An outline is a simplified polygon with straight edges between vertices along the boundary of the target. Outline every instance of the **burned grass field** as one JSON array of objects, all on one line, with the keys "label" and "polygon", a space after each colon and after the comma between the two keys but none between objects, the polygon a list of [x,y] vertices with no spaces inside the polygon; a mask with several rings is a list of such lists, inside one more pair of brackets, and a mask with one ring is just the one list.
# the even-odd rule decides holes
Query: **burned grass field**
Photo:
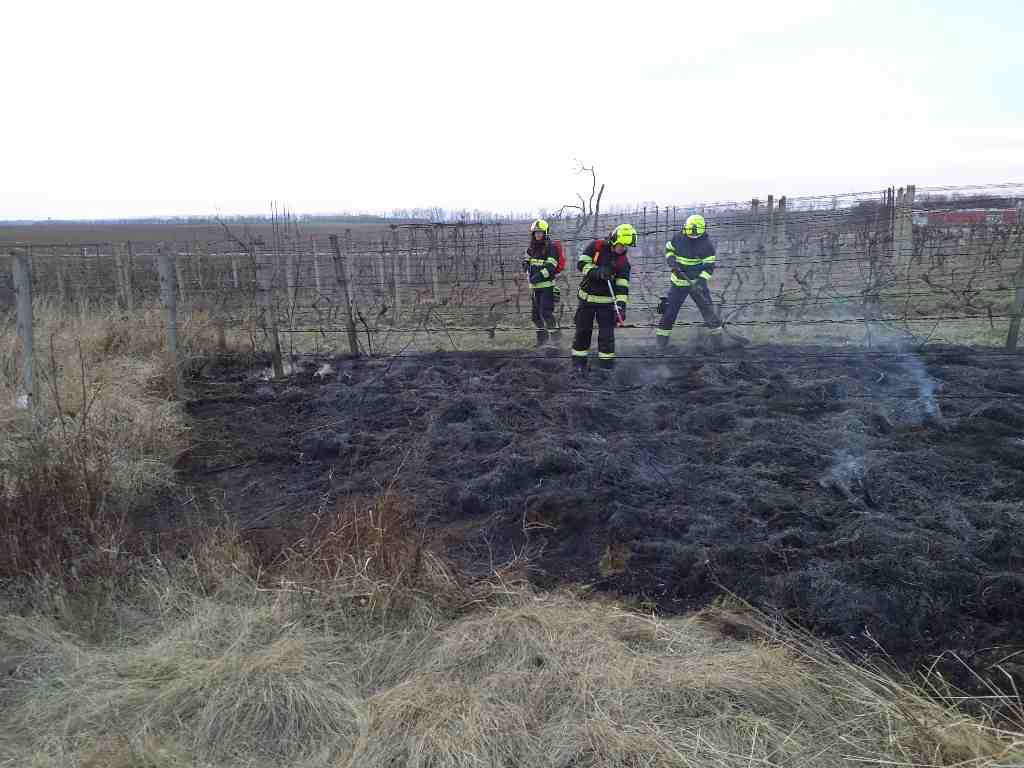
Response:
[{"label": "burned grass field", "polygon": [[[208,364],[192,378],[193,444],[179,466],[197,499],[213,500],[214,513],[235,518],[255,544],[269,552],[309,544],[339,516],[367,514],[423,532],[428,547],[452,560],[468,576],[512,568],[542,587],[569,583],[676,614],[700,607],[727,589],[768,612],[783,614],[856,653],[886,653],[905,669],[934,662],[967,685],[972,681],[952,653],[977,670],[1024,679],[1024,361],[1019,356],[942,346],[921,352],[763,346],[730,353],[657,356],[642,346],[624,354],[613,376],[570,379],[567,360],[554,354],[459,353],[414,355],[375,360],[321,359],[298,365],[285,380],[269,381],[230,362]],[[169,515],[148,521],[155,528],[171,530],[185,522]]]}]

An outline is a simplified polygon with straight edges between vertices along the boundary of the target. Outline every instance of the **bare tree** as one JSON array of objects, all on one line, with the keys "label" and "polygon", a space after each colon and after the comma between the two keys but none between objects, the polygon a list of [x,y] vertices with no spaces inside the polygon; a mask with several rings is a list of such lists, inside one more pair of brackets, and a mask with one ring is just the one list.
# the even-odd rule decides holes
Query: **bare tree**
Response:
[{"label": "bare tree", "polygon": [[603,183],[598,188],[598,177],[594,166],[587,166],[581,161],[577,160],[576,175],[590,174],[592,187],[588,198],[584,198],[583,194],[577,193],[578,203],[562,205],[552,218],[561,220],[567,211],[574,211],[575,225],[572,236],[574,240],[578,238],[586,228],[588,224],[592,223],[593,235],[596,239],[600,209],[600,205],[605,187]]}]

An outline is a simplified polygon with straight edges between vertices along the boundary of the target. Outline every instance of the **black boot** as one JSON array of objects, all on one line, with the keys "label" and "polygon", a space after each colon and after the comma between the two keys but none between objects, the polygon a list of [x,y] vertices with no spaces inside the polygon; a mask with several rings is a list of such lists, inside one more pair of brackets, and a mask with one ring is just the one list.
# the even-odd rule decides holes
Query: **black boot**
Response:
[{"label": "black boot", "polygon": [[669,336],[661,335],[656,335],[656,345],[657,349],[662,350],[667,349],[669,342]]},{"label": "black boot", "polygon": [[545,345],[548,339],[548,331],[546,330],[538,329],[536,332],[536,346],[541,347]]}]

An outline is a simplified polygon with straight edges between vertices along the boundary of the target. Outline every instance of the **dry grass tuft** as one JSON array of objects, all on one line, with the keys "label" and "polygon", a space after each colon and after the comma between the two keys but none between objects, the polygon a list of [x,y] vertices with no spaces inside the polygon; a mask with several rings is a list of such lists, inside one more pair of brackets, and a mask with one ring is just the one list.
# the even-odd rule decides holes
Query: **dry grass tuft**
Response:
[{"label": "dry grass tuft", "polygon": [[[1024,758],[1024,733],[969,716],[911,687],[844,661],[808,638],[732,607],[716,607],[687,618],[661,620],[559,594],[535,595],[527,589],[491,591],[489,600],[467,604],[453,617],[450,602],[427,603],[415,620],[387,621],[349,601],[346,580],[323,581],[312,591],[285,580],[273,590],[249,581],[249,589],[197,594],[197,562],[153,566],[138,584],[135,601],[145,608],[126,624],[119,646],[92,646],[39,617],[0,620],[0,644],[17,646],[25,662],[0,688],[4,705],[0,726],[9,738],[0,765],[40,764],[311,766],[549,766],[846,766],[852,764],[1008,766]],[[222,531],[200,557],[237,557],[237,539]],[[421,589],[380,583],[380,590]],[[738,626],[749,639],[734,639]]]},{"label": "dry grass tuft", "polygon": [[18,407],[17,393],[20,374],[13,323],[0,324],[0,510],[0,578],[33,573],[73,584],[116,571],[128,535],[127,512],[145,505],[173,486],[172,462],[185,446],[187,429],[181,406],[168,400],[166,363],[162,355],[163,333],[155,310],[144,310],[130,318],[97,307],[69,308],[43,301],[36,306],[36,328],[38,397],[34,414]]}]

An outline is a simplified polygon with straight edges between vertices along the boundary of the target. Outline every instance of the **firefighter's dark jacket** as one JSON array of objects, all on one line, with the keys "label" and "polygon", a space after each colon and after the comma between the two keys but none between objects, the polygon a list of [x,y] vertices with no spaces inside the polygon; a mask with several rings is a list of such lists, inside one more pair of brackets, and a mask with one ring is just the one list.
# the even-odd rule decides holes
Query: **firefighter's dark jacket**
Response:
[{"label": "firefighter's dark jacket", "polygon": [[690,238],[682,233],[677,233],[666,245],[665,259],[672,271],[671,278],[672,283],[680,287],[688,287],[701,278],[708,279],[714,271],[716,262],[716,247],[706,233],[698,238]]},{"label": "firefighter's dark jacket", "polygon": [[[591,242],[581,251],[578,262],[578,269],[584,274],[578,293],[579,299],[588,303],[597,304],[628,303],[629,285],[631,266],[626,253],[619,255],[615,253],[607,240],[596,240]],[[597,278],[599,266],[611,265],[611,282],[615,294],[609,292],[608,282]]]},{"label": "firefighter's dark jacket", "polygon": [[557,273],[558,259],[557,249],[549,236],[545,235],[544,240],[538,243],[532,239],[528,251],[528,265],[530,284],[533,289],[549,288],[554,286],[554,278]]}]

